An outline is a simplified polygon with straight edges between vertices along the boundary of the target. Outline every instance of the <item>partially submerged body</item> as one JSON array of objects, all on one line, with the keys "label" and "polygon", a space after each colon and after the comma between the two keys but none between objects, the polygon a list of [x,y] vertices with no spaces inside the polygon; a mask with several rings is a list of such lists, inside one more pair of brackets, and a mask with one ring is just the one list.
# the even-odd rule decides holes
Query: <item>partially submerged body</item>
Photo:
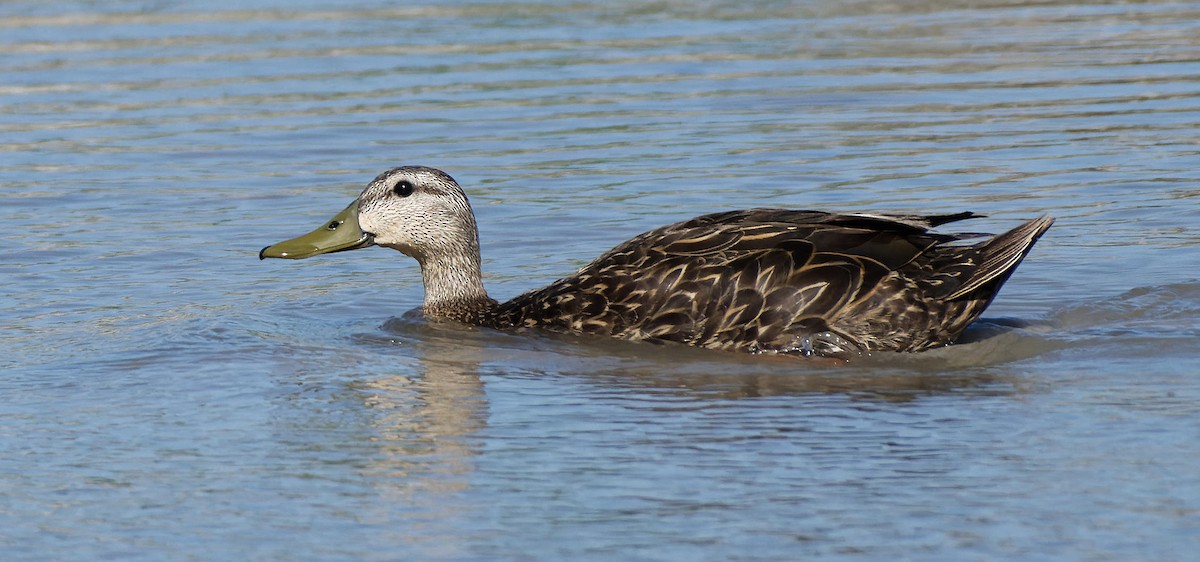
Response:
[{"label": "partially submerged body", "polygon": [[978,216],[971,213],[929,216],[842,214],[781,209],[753,209],[710,214],[649,231],[613,248],[574,274],[501,304],[489,297],[483,287],[476,224],[465,194],[451,177],[433,168],[401,167],[378,176],[352,205],[324,227],[299,238],[264,248],[259,257],[296,258],[375,245],[391,247],[417,259],[421,267],[426,293],[422,310],[428,317],[502,329],[530,328],[569,333],[606,335],[625,339],[680,343],[705,348],[756,353],[835,356],[882,351],[918,351],[951,343],[981,314],[1053,219],[1034,219],[1008,232],[970,245],[959,240],[981,236],[934,233],[933,227]]}]

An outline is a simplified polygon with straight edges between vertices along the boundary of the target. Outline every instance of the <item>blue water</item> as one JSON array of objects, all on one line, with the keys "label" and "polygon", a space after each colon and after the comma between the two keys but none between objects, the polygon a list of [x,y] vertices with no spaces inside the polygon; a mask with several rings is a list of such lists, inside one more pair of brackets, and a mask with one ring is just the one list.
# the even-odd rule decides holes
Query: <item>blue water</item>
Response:
[{"label": "blue water", "polygon": [[[388,2],[0,2],[0,215],[6,226],[0,267],[0,558],[7,560],[1191,560],[1200,545],[1200,128],[1200,4],[852,2],[456,2],[419,7]],[[429,325],[402,315],[422,300],[416,263],[380,248],[291,262],[256,260],[258,248],[309,231],[341,209],[380,171],[401,164],[439,166],[464,184],[479,218],[488,291],[502,299],[549,282],[642,230],[703,213],[754,206],[906,212],[981,212],[971,229],[1000,231],[1043,213],[1058,218],[963,344],[918,355],[879,356],[840,367],[640,344]]]}]

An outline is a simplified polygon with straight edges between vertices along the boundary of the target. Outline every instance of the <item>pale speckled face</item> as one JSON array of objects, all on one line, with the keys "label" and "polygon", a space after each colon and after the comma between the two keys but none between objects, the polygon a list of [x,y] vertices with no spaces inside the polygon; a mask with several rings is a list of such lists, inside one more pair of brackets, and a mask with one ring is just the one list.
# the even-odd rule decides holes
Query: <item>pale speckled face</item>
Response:
[{"label": "pale speckled face", "polygon": [[358,223],[363,231],[373,235],[375,244],[396,249],[423,262],[433,257],[455,255],[465,251],[479,252],[475,221],[466,196],[454,179],[440,170],[424,167],[400,167],[388,171],[375,178],[359,196]]}]

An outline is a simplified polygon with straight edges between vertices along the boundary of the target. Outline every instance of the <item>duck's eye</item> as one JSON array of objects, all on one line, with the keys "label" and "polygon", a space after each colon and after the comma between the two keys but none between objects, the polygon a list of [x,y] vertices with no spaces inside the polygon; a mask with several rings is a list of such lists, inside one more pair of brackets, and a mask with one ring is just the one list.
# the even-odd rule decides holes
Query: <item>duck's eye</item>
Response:
[{"label": "duck's eye", "polygon": [[342,223],[342,221],[332,221],[326,226],[327,230],[331,230],[329,231],[336,230]]},{"label": "duck's eye", "polygon": [[393,190],[395,194],[401,197],[408,197],[413,193],[414,189],[413,185],[407,181],[400,181],[395,185]]}]

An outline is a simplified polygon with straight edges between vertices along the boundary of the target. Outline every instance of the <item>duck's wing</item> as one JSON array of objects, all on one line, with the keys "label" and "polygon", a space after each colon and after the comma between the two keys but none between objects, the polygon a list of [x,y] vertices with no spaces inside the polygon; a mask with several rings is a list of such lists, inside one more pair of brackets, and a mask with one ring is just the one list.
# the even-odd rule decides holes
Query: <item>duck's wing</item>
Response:
[{"label": "duck's wing", "polygon": [[[537,327],[580,333],[597,333],[629,338],[681,342],[703,347],[771,351],[804,350],[806,335],[835,332],[839,319],[873,298],[884,283],[939,244],[959,240],[962,236],[931,233],[930,227],[977,216],[969,213],[927,216],[898,216],[830,213],[776,209],[752,209],[707,215],[647,232],[610,250],[577,272],[542,289],[525,293],[500,307],[511,325]],[[864,347],[852,333],[834,334],[853,347]]]}]

